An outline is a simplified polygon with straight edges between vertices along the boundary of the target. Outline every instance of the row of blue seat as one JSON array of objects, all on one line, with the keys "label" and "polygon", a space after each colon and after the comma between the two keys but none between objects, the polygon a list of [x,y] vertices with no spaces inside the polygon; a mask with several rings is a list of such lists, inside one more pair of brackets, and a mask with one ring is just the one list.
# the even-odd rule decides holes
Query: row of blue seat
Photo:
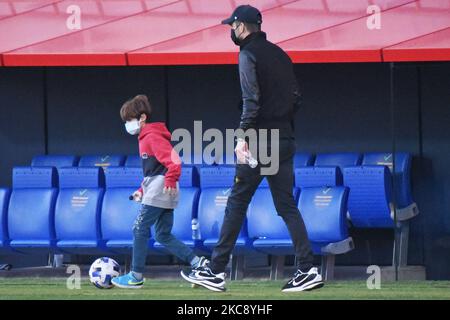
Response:
[{"label": "row of blue seat", "polygon": [[[394,159],[392,153],[367,153],[363,154],[357,153],[325,153],[314,155],[307,153],[297,153],[294,158],[294,167],[297,168],[308,166],[322,167],[327,166],[338,167],[342,174],[344,167],[357,166],[368,166],[373,165],[380,166],[387,166],[392,171]],[[141,167],[141,160],[139,156],[133,155],[126,156],[122,155],[92,155],[79,157],[72,155],[43,155],[32,158],[32,166],[53,166],[57,168],[73,166],[85,167],[96,166],[105,168],[111,166]],[[395,159],[396,165],[394,176],[395,182],[395,192],[397,201],[400,208],[406,207],[412,203],[410,178],[411,156],[406,153],[396,153]],[[336,183],[339,184],[342,179],[342,175],[338,174]],[[214,160],[204,160],[207,164]]]},{"label": "row of blue seat", "polygon": [[[370,165],[386,165],[392,169],[393,161],[392,153],[367,153],[363,154],[359,153],[348,152],[346,153],[320,153],[316,155],[308,153],[296,153],[294,157],[294,167],[315,166],[336,166],[342,169],[347,166]],[[136,155],[89,155],[85,156],[65,155],[39,155],[32,158],[31,166],[53,166],[57,168],[64,167],[74,167],[72,166],[87,167],[95,166],[102,167],[115,166],[138,167],[142,165],[141,158]],[[397,166],[396,172],[409,171],[411,158],[409,154],[405,153],[396,153],[396,162],[402,163],[407,167]],[[217,164],[220,165],[225,164],[225,159],[217,159],[211,156],[206,156],[201,158],[203,162],[198,166],[205,165]],[[190,165],[191,157],[180,157],[187,160],[182,163]]]},{"label": "row of blue seat", "polygon": [[[43,192],[43,188],[50,188],[45,194],[51,203],[56,200],[57,172],[52,168],[15,168],[13,176],[13,192],[8,211],[6,207],[9,192],[5,189],[2,190],[3,206],[9,214],[8,224],[15,225],[14,219],[19,217],[17,222],[23,230],[17,236],[31,239],[32,228],[23,229],[26,223],[20,223],[21,217],[10,212],[20,211],[15,206],[28,206],[32,208],[34,202],[38,202],[37,193]],[[85,207],[86,198],[85,194],[91,189],[97,189],[96,196],[97,205],[102,201],[104,182],[102,172],[95,168],[63,168],[59,169],[60,177],[60,190],[55,211],[64,212],[55,223],[64,226],[71,221],[71,211],[58,209],[60,203],[70,204],[72,210],[77,211],[77,207]],[[230,189],[222,189],[232,185],[234,174],[234,168],[218,166],[201,168],[201,180],[202,194],[208,194],[213,191],[219,193],[213,195],[218,199],[214,200],[216,207],[225,204],[226,194]],[[323,192],[330,192],[330,187],[337,188],[338,171],[336,167],[307,167],[296,169],[296,186],[306,191],[316,187],[326,187]],[[122,188],[128,188],[128,194],[132,192],[140,183],[142,176],[140,168],[112,167],[105,172],[108,181],[106,185],[107,189],[116,188],[122,183]],[[191,193],[191,198],[180,202],[180,207],[186,210],[187,221],[179,224],[189,231],[190,219],[196,216],[195,203],[196,193],[200,191],[194,185],[195,167],[184,168],[180,183],[183,189],[194,188],[195,193]],[[258,213],[258,217],[269,221],[272,230],[276,231],[272,222],[275,212],[270,196],[266,180],[264,180],[255,195],[253,203],[263,204],[263,208],[255,209]],[[369,183],[369,189],[380,190],[383,196],[390,185],[386,183],[387,171],[386,167],[371,167],[366,169],[375,172],[375,182],[379,181],[378,186],[374,186],[373,182]],[[372,217],[357,210],[349,213],[355,225],[364,227],[371,224]],[[380,199],[380,194],[373,193],[369,194],[364,188],[359,194],[364,195],[366,202],[365,206],[375,207],[379,221],[382,210],[377,211],[376,203],[370,199]],[[352,168],[344,168],[344,174],[349,173],[348,181],[359,181],[368,178],[364,174],[358,177],[362,167]],[[74,239],[88,230],[81,226],[77,231]],[[117,207],[116,200],[119,204],[120,197],[112,197],[111,207]],[[52,239],[60,238],[56,236],[43,243],[52,246]],[[392,224],[391,215],[382,218]],[[356,195],[356,207],[362,201]],[[21,240],[17,239],[12,245],[20,245]],[[269,212],[268,216],[263,218],[262,211]],[[249,215],[250,217],[254,206],[250,205]],[[14,232],[9,231],[11,239],[14,239]],[[121,200],[127,199],[126,193]],[[380,201],[388,206],[389,202]],[[346,199],[342,199],[345,205],[347,203]],[[284,234],[287,235],[287,230],[283,230]],[[74,196],[73,192],[80,192]],[[129,228],[125,231],[129,235]],[[77,244],[82,247],[83,242]],[[68,194],[65,189],[71,190]],[[64,246],[64,241],[59,244]],[[52,210],[51,204],[48,209]],[[35,221],[31,220],[33,226]],[[222,197],[222,201],[218,200]]]},{"label": "row of blue seat", "polygon": [[[383,228],[392,228],[394,224],[394,208],[398,209],[396,213],[397,220],[408,220],[419,212],[412,198],[410,177],[411,157],[408,153],[396,153],[395,159],[391,153],[327,153],[314,155],[306,153],[297,153],[294,158],[296,187],[321,186],[346,186],[350,188],[349,211],[348,217],[352,219],[352,223],[358,227]],[[32,166],[43,166],[41,165],[60,167],[77,165],[82,167],[97,166],[105,168],[111,166],[141,167],[141,159],[137,156],[108,155],[104,156],[84,156],[80,158],[73,156],[63,156],[37,156],[32,161]],[[200,186],[198,179],[194,177],[194,186]],[[395,160],[395,172],[393,172],[394,161]],[[372,183],[375,179],[377,183]]]},{"label": "row of blue seat", "polygon": [[[138,187],[143,175],[139,168],[111,167],[104,173],[100,168],[59,168],[59,190],[55,188],[58,175],[54,167],[16,167],[13,172],[13,188],[11,193],[6,189],[1,189],[0,198],[0,205],[3,209],[2,247],[22,252],[36,252],[40,250],[57,252],[82,253],[105,251],[117,252],[130,251],[132,240],[131,226],[139,209],[139,204],[128,200],[128,196]],[[173,233],[188,245],[200,251],[209,252],[217,241],[223,217],[226,200],[234,175],[234,168],[217,166],[208,168],[202,168],[200,173],[203,183],[201,191],[192,185],[194,167],[183,168],[183,176],[180,180],[180,206],[176,209]],[[328,245],[348,238],[345,218],[348,187],[333,188],[306,188],[301,191],[298,204],[304,218],[316,253],[323,254],[323,249]],[[292,254],[292,245],[287,230],[280,217],[276,216],[273,203],[268,195],[269,189],[263,186],[256,194],[248,210],[248,219],[242,230],[236,246],[236,253],[240,253],[255,250],[271,254],[275,251]],[[192,217],[197,217],[200,225],[200,239],[192,239],[191,222]],[[149,247],[157,253],[166,253],[155,239],[149,239]],[[298,188],[294,192],[298,196]]]},{"label": "row of blue seat", "polygon": [[[128,196],[138,187],[142,179],[139,156],[83,156],[79,161],[73,156],[37,156],[32,161],[33,167],[15,168],[13,174],[13,189],[0,189],[1,228],[0,233],[0,251],[11,250],[22,252],[62,252],[87,254],[97,252],[129,252],[132,244],[131,226],[139,208],[138,204],[128,200]],[[347,252],[353,248],[353,241],[348,235],[346,216],[355,227],[394,227],[392,211],[395,202],[397,210],[397,219],[409,219],[417,213],[415,204],[412,200],[409,180],[411,160],[409,154],[399,153],[395,155],[396,169],[392,174],[393,160],[392,154],[320,154],[316,156],[300,153],[294,157],[295,175],[294,194],[305,223],[316,254],[334,255]],[[234,167],[225,165],[209,166],[184,166],[180,180],[181,193],[180,204],[176,210],[173,233],[188,245],[205,254],[209,254],[217,241],[227,199],[234,177]],[[279,256],[294,253],[287,229],[282,220],[276,213],[267,183],[264,178],[249,207],[247,218],[237,242],[235,251],[236,255],[257,251]],[[200,239],[193,239],[191,233],[191,219],[196,217],[200,223]],[[149,247],[152,253],[168,253],[155,239],[149,238]],[[391,190],[393,179],[395,193]]]},{"label": "row of blue seat", "polygon": [[[22,252],[62,252],[86,254],[100,252],[124,253],[131,251],[132,239],[131,227],[140,206],[127,198],[137,188],[142,179],[141,160],[136,156],[90,156],[78,158],[74,156],[38,156],[33,159],[31,168],[15,168],[13,176],[13,190],[0,189],[0,251],[11,250]],[[409,180],[411,160],[409,154],[399,153],[395,156],[396,168],[393,174],[393,154],[363,154],[353,153],[309,155],[301,152],[294,157],[295,175],[294,194],[307,228],[315,253],[325,255],[323,259],[331,261],[333,255],[347,252],[353,248],[353,241],[348,235],[346,216],[355,227],[394,227],[392,211],[395,202],[398,220],[406,220],[417,214],[417,208],[412,200]],[[180,180],[181,191],[180,204],[176,210],[173,231],[175,235],[191,247],[205,254],[210,253],[218,238],[228,194],[234,179],[234,167],[221,165],[213,166],[184,166]],[[264,178],[249,207],[247,218],[239,236],[234,254],[239,255],[257,251],[278,256],[293,254],[293,248],[287,229],[282,220],[276,213],[267,183]],[[164,248],[155,239],[149,238],[150,253],[167,254]],[[200,223],[200,238],[193,239],[191,233],[191,219],[196,217]],[[394,193],[390,188],[394,180]]]}]

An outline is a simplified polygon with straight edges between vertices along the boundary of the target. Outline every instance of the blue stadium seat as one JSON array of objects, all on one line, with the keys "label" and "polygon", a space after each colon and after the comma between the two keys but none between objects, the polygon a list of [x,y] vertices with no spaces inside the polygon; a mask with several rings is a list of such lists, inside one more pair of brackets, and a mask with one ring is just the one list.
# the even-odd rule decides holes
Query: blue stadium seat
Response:
[{"label": "blue stadium seat", "polygon": [[313,165],[314,156],[308,153],[296,153],[294,156],[294,168],[304,167]]},{"label": "blue stadium seat", "polygon": [[331,153],[325,154],[317,154],[315,161],[314,166],[336,166],[340,168],[341,172],[343,171],[344,167],[360,165],[361,163],[361,155],[358,153]]},{"label": "blue stadium seat", "polygon": [[[277,213],[270,190],[268,187],[263,187],[258,189],[253,197],[248,209],[247,220],[248,218],[248,236],[253,239],[253,247],[259,251],[270,255],[281,256],[290,255],[294,254],[292,243],[288,230],[282,218]],[[293,189],[294,198],[297,199],[298,195],[298,189]]]},{"label": "blue stadium seat", "polygon": [[[209,155],[201,156],[201,164],[193,164],[193,161],[195,161],[195,157],[194,155],[183,157],[185,156],[181,155],[181,160],[182,158],[183,163],[188,163],[185,161],[189,161],[190,165],[194,165],[200,169],[202,167],[216,166],[217,165],[228,167],[229,166],[234,166],[237,160],[236,156],[233,152],[233,154],[229,155],[227,160],[227,156],[225,153],[220,156]],[[296,153],[293,160],[295,168],[298,167],[313,165],[314,156],[308,153]],[[233,163],[227,163],[228,159],[229,160],[232,159]]]},{"label": "blue stadium seat", "polygon": [[[201,239],[205,248],[209,251],[213,249],[218,240],[221,227],[225,211],[226,203],[234,181],[235,169],[233,166],[207,166],[200,168],[200,177],[201,191],[198,209],[198,219]],[[247,233],[247,224],[245,222],[238,237],[234,251],[234,254],[239,255],[252,251],[251,245],[251,241]]]},{"label": "blue stadium seat", "polygon": [[[268,184],[267,179],[263,180],[253,197],[249,206],[247,213],[248,237],[253,240],[252,244],[255,250],[267,254],[272,255],[271,264],[271,269],[270,278],[274,280],[278,279],[283,273],[285,256],[293,254],[293,248],[287,228],[282,219],[277,213]],[[298,198],[298,189],[293,189],[294,200]]]},{"label": "blue stadium seat", "polygon": [[81,167],[101,167],[105,169],[110,166],[123,166],[125,162],[125,156],[119,155],[92,155],[88,156],[83,156],[80,158],[78,166]]},{"label": "blue stadium seat", "polygon": [[57,245],[63,252],[83,254],[95,253],[104,251],[104,242],[102,239],[100,231],[100,214],[104,191],[104,178],[103,169],[92,167],[85,168],[75,167],[71,168],[67,167],[59,169],[59,182],[60,190],[56,204],[55,213],[55,227],[57,240]]},{"label": "blue stadium seat", "polygon": [[319,187],[303,188],[300,194],[298,206],[304,220],[310,242],[314,253],[322,256],[322,265],[321,272],[323,277],[329,280],[333,279],[334,275],[335,255],[346,253],[354,249],[354,243],[352,238],[348,234],[347,219],[346,219],[348,196],[348,187]]},{"label": "blue stadium seat", "polygon": [[[295,171],[295,186],[301,189],[298,206],[306,225],[313,247],[313,251],[317,254],[323,254],[326,246],[331,243],[341,242],[342,241],[346,242],[348,237],[346,220],[348,197],[349,189],[344,187],[339,187],[342,183],[342,176],[339,168],[334,166],[326,166],[324,167],[313,167],[297,168]],[[328,217],[325,222],[324,215]],[[321,223],[320,219],[324,219]]]},{"label": "blue stadium seat", "polygon": [[[219,189],[215,188],[211,188],[207,189],[202,189],[202,192],[199,203],[199,221],[201,236],[203,240],[203,245],[211,252],[217,243],[219,239],[220,230],[222,225],[225,212],[226,200],[231,190],[230,188],[223,188]],[[234,254],[243,254],[251,251],[251,242],[246,233],[247,226],[247,222],[245,221],[240,233],[236,242],[236,246],[234,250]]]},{"label": "blue stadium seat", "polygon": [[[278,216],[275,208],[270,190],[267,184],[262,183],[253,198],[248,211],[248,227],[249,237],[257,239],[253,243],[254,247],[261,251],[272,255],[281,256],[294,254],[291,240],[286,226],[282,218]],[[337,180],[339,170],[335,167],[309,167],[300,167],[295,169],[295,179],[296,187],[302,188],[324,186],[336,186]],[[296,200],[299,193],[299,189],[295,188],[293,192]]]},{"label": "blue stadium seat", "polygon": [[395,172],[393,172],[393,153],[368,153],[364,155],[362,166],[349,167],[344,170],[344,184],[350,188],[349,203],[349,214],[353,226],[363,228],[394,228],[395,234],[393,262],[401,266],[407,266],[407,259],[409,235],[409,220],[420,213],[411,196],[410,174],[411,162],[411,155],[400,152],[395,154]]},{"label": "blue stadium seat", "polygon": [[301,188],[316,187],[337,186],[342,184],[342,176],[339,169],[335,166],[317,167],[313,167],[301,167],[295,169],[295,186]]},{"label": "blue stadium seat", "polygon": [[200,188],[200,182],[199,171],[196,166],[188,165],[183,165],[182,167],[182,171],[179,180],[179,184],[180,188],[188,188],[193,187]]},{"label": "blue stadium seat", "polygon": [[368,228],[390,228],[394,227],[394,195],[395,197],[397,221],[405,221],[413,217],[418,214],[417,205],[413,202],[411,194],[410,176],[411,158],[409,154],[405,153],[396,153],[395,188],[392,193],[392,174],[393,161],[391,153],[370,153],[364,155],[363,166],[349,167],[344,171],[344,184],[350,188],[349,205],[349,212],[352,223],[355,227]]},{"label": "blue stadium seat", "polygon": [[135,167],[142,168],[142,160],[139,155],[130,155],[126,157],[126,160],[124,164],[125,167]]},{"label": "blue stadium seat", "polygon": [[7,217],[8,232],[10,240],[10,246],[17,251],[21,252],[34,253],[51,252],[55,245],[54,216],[54,211],[56,199],[58,192],[57,187],[57,173],[55,167],[15,167],[13,170],[13,189],[10,198]]},{"label": "blue stadium seat", "polygon": [[349,167],[344,169],[344,183],[350,190],[348,206],[350,218],[353,226],[361,228],[390,228],[394,227],[394,223],[391,217],[390,199],[391,195],[391,175],[387,166],[358,166],[356,167]]},{"label": "blue stadium seat", "polygon": [[[178,205],[174,211],[174,221],[172,229],[172,234],[178,239],[193,249],[198,249],[200,245],[199,240],[192,238],[192,219],[197,217],[198,200],[200,192],[199,188],[196,185],[196,174],[197,169],[191,165],[187,167],[183,167],[179,181],[180,192]],[[156,240],[153,247],[157,250],[164,254],[170,253],[158,242]]]},{"label": "blue stadium seat", "polygon": [[336,254],[340,254],[345,253],[353,249],[353,243],[349,243],[351,240],[348,235],[348,230],[346,220],[348,193],[348,188],[344,187],[312,187],[302,189],[300,194],[298,206],[308,231],[308,235],[312,245],[314,253],[319,255]]},{"label": "blue stadium seat", "polygon": [[35,167],[40,166],[50,166],[58,168],[65,167],[73,167],[78,165],[78,160],[79,160],[77,156],[69,155],[39,155],[34,157],[33,157],[32,161],[31,166]]},{"label": "blue stadium seat", "polygon": [[136,217],[140,209],[141,204],[137,202],[129,200],[129,196],[138,189],[142,181],[143,177],[141,168],[131,167],[110,167],[105,172],[105,177],[106,189],[103,200],[101,219],[101,231],[103,239],[106,241],[106,247],[113,252],[122,253],[130,253],[133,245],[133,233],[132,228]]},{"label": "blue stadium seat", "polygon": [[412,198],[410,174],[411,174],[411,155],[407,153],[399,152],[395,154],[395,173],[392,172],[393,168],[393,157],[392,153],[365,153],[362,164],[363,166],[370,165],[376,165],[387,166],[394,178],[394,192],[396,203],[398,209],[403,209],[414,206],[418,213],[417,207]]},{"label": "blue stadium seat", "polygon": [[[329,279],[333,277],[334,255],[344,253],[353,249],[353,241],[348,235],[345,217],[347,210],[348,189],[343,187],[336,187],[340,170],[336,167],[306,167],[295,169],[296,181],[296,186],[301,188],[298,207],[305,223],[314,253],[323,256],[322,274]],[[280,274],[284,260],[284,255],[294,255],[293,245],[287,228],[282,218],[278,217],[269,188],[260,188],[256,193],[250,205],[248,216],[248,224],[249,236],[256,238],[252,245],[258,250],[276,257],[276,266],[272,265],[272,273]],[[294,196],[297,200],[298,189],[294,189]],[[271,275],[271,279],[278,277]]]},{"label": "blue stadium seat", "polygon": [[3,253],[9,251],[9,241],[7,225],[7,212],[9,203],[10,193],[11,193],[10,189],[6,188],[0,188],[0,253]]}]

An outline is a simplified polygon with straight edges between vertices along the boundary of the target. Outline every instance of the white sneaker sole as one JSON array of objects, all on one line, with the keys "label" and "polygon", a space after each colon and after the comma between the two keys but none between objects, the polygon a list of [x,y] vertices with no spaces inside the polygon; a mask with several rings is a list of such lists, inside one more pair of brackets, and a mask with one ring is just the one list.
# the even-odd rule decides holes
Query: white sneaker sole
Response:
[{"label": "white sneaker sole", "polygon": [[187,281],[195,285],[201,286],[212,291],[218,292],[222,292],[226,291],[226,288],[222,286],[217,286],[210,285],[205,283],[200,280],[194,280],[190,278],[183,273],[183,271],[180,272],[180,273],[183,278]]},{"label": "white sneaker sole", "polygon": [[114,283],[113,281],[112,284],[116,287],[124,289],[141,289],[143,286],[143,284],[138,286],[128,286]]},{"label": "white sneaker sole", "polygon": [[324,286],[324,283],[321,276],[319,274],[313,281],[301,286],[291,288],[283,289],[282,292],[295,292],[310,291],[316,289],[318,289]]}]

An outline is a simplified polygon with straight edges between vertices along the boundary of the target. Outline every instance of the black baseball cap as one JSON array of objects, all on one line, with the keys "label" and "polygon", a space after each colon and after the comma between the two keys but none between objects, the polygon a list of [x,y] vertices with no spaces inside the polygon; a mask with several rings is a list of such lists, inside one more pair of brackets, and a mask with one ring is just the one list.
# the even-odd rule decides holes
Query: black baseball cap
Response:
[{"label": "black baseball cap", "polygon": [[255,24],[261,24],[262,22],[262,16],[260,11],[256,8],[249,5],[242,5],[240,6],[239,6],[235,9],[230,17],[222,21],[222,24],[226,24],[230,25],[235,21],[237,20],[241,22],[245,22]]}]

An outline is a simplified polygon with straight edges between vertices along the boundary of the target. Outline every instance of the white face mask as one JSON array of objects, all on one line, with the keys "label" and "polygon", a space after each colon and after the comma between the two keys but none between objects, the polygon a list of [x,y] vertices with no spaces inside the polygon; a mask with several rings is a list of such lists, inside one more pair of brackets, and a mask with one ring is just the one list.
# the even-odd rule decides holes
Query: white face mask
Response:
[{"label": "white face mask", "polygon": [[139,134],[140,130],[140,124],[138,119],[133,119],[135,120],[127,121],[125,124],[126,131],[130,134],[133,135]]}]

